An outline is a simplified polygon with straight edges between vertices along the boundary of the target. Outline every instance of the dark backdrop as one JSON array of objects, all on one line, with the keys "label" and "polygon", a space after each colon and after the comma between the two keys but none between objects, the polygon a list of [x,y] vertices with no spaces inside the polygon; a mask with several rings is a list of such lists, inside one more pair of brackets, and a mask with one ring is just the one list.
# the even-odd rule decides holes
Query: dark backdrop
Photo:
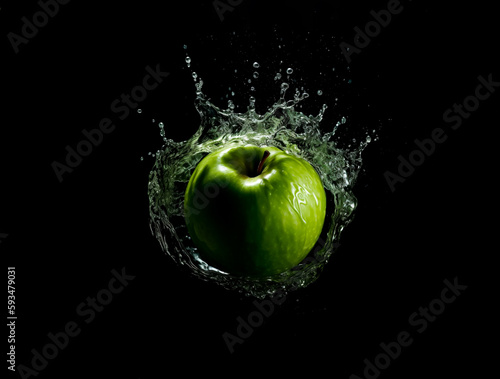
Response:
[{"label": "dark backdrop", "polygon": [[[209,374],[228,376],[302,373],[336,378],[363,377],[367,359],[371,362],[405,330],[414,341],[377,374],[382,378],[450,378],[467,373],[479,378],[494,359],[487,340],[497,340],[493,333],[493,262],[496,219],[495,136],[499,90],[493,91],[455,131],[443,118],[444,112],[475,93],[479,76],[500,81],[499,63],[494,61],[498,44],[497,16],[490,4],[401,0],[402,11],[347,63],[339,45],[353,42],[356,25],[362,29],[373,17],[370,12],[387,8],[387,1],[364,3],[344,1],[241,1],[219,17],[212,1],[166,2],[67,2],[45,20],[39,13],[39,31],[19,45],[17,54],[8,36],[11,32],[22,36],[23,16],[29,21],[41,8],[37,1],[4,1],[0,11],[2,39],[0,162],[0,249],[8,267],[16,266],[16,365],[32,366],[34,350],[50,354],[50,333],[57,335],[74,321],[81,332],[75,337],[60,337],[61,347],[42,369],[39,378],[141,378]],[[229,86],[246,102],[253,61],[261,62],[260,75],[273,75],[278,68],[294,67],[294,79],[311,93],[303,110],[315,114],[323,103],[330,105],[323,127],[328,132],[341,115],[349,119],[339,138],[358,138],[374,128],[378,137],[363,153],[363,169],[353,190],[360,202],[354,220],[343,233],[340,247],[315,284],[290,294],[231,354],[223,338],[225,331],[237,336],[238,316],[245,320],[257,309],[252,299],[195,279],[180,270],[162,251],[148,228],[147,180],[153,161],[147,154],[162,147],[157,122],[164,122],[167,137],[178,141],[188,138],[200,124],[194,105],[194,85],[184,60],[187,52],[192,59],[192,67],[205,81],[205,93],[223,107]],[[75,147],[83,138],[82,130],[94,129],[108,116],[116,127],[60,183],[51,165],[56,161],[64,163],[67,146]],[[416,148],[414,140],[431,138],[434,129],[442,127],[448,138],[392,192],[384,175],[388,171],[398,175],[399,155],[407,159]],[[121,121],[109,104],[142,82],[148,65],[170,74],[141,103],[142,114],[133,110]],[[134,278],[93,319],[78,306],[109,286],[113,269]],[[468,287],[426,326],[410,324],[409,317],[431,303],[438,311],[445,280]],[[277,98],[279,90],[272,80],[257,82],[257,109],[263,109]]]}]

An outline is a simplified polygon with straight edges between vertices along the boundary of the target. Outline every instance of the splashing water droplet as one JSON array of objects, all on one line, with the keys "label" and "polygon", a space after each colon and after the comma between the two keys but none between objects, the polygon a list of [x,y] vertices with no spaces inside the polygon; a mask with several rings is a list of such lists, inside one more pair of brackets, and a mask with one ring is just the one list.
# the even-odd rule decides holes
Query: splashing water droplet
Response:
[{"label": "splashing water droplet", "polygon": [[185,61],[187,63],[187,67],[190,67],[191,59],[189,56],[186,56]]},{"label": "splashing water droplet", "polygon": [[322,90],[318,90],[317,93],[320,97],[323,93]]},{"label": "splashing water droplet", "polygon": [[253,75],[253,76],[256,80],[259,76],[259,73],[258,72],[254,72]]},{"label": "splashing water droplet", "polygon": [[140,109],[137,109],[137,113],[140,113],[138,114],[142,113],[142,109],[138,108]]},{"label": "splashing water droplet", "polygon": [[260,66],[258,62],[254,62],[253,65],[254,68],[259,68]]},{"label": "splashing water droplet", "polygon": [[288,73],[286,74],[290,74],[289,75],[293,73],[293,69],[291,68],[287,68],[286,72]]}]

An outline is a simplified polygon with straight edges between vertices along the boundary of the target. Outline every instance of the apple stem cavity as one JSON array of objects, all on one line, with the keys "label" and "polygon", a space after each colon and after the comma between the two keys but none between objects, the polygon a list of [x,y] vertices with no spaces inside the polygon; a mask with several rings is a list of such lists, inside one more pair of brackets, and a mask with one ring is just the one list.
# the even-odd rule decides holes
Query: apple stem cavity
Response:
[{"label": "apple stem cavity", "polygon": [[263,167],[264,163],[269,156],[270,156],[270,152],[267,150],[266,150],[258,166],[257,171],[257,176],[261,174]]}]

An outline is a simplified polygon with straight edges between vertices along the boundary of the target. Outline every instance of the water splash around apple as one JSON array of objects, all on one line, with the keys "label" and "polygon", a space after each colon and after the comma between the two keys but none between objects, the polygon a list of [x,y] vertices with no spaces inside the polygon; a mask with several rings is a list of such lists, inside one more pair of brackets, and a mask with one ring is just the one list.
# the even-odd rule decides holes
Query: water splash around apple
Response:
[{"label": "water splash around apple", "polygon": [[[179,265],[200,279],[217,283],[225,288],[262,298],[279,291],[288,291],[307,286],[316,280],[327,262],[338,246],[342,230],[352,221],[357,202],[352,190],[362,165],[361,153],[371,140],[369,136],[357,146],[348,150],[339,148],[334,140],[336,129],[346,121],[343,117],[326,133],[322,133],[319,127],[328,105],[323,105],[316,116],[306,115],[297,110],[297,105],[309,97],[307,93],[296,90],[292,99],[287,100],[288,82],[282,82],[280,86],[280,97],[263,115],[255,111],[255,98],[250,95],[248,109],[244,112],[235,112],[235,104],[229,99],[226,109],[219,108],[211,102],[203,92],[203,81],[196,73],[192,72],[196,90],[195,107],[201,118],[200,128],[188,141],[176,142],[166,138],[164,131],[160,133],[165,143],[155,156],[156,160],[150,173],[148,186],[149,200],[150,227],[165,253]],[[193,170],[204,156],[222,147],[233,146],[243,146],[249,144],[259,146],[273,146],[307,160],[317,171],[323,183],[327,197],[327,213],[322,233],[316,245],[302,263],[286,272],[259,279],[234,276],[214,268],[201,259],[188,233],[184,217],[184,194]],[[200,207],[210,199],[211,193],[200,197]],[[299,191],[296,199],[297,205],[301,200]],[[189,68],[192,60],[186,59]]]}]

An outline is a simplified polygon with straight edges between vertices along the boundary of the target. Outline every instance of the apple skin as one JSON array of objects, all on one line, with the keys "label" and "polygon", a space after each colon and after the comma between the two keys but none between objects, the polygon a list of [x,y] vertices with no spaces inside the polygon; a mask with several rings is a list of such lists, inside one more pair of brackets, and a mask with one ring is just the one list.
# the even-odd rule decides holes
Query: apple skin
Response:
[{"label": "apple skin", "polygon": [[[323,228],[326,210],[326,195],[320,177],[312,166],[305,160],[286,153],[275,147],[248,146],[227,147],[211,153],[201,160],[192,174],[185,193],[184,207],[188,231],[199,252],[201,258],[211,265],[225,272],[239,276],[262,277],[284,272],[300,263],[314,246]],[[257,170],[266,150],[271,153],[264,163],[259,176]]]}]

